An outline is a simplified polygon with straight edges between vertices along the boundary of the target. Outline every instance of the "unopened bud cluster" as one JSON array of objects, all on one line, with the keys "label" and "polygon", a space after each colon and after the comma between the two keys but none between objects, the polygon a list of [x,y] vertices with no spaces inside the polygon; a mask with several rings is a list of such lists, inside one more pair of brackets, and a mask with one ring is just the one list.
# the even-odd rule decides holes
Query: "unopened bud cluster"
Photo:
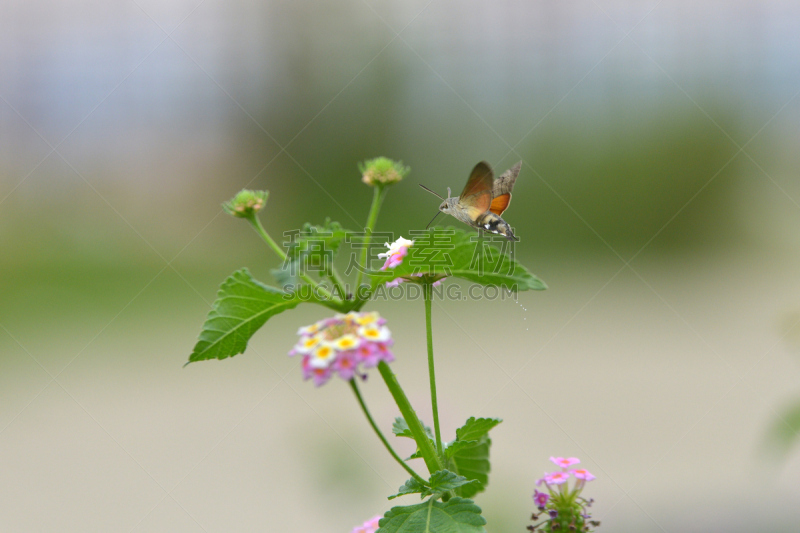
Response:
[{"label": "unopened bud cluster", "polygon": [[223,209],[229,214],[241,218],[251,218],[266,205],[268,195],[268,191],[254,191],[244,189],[229,201],[222,204]]},{"label": "unopened bud cluster", "polygon": [[396,162],[385,157],[380,157],[359,163],[359,169],[362,174],[362,181],[369,186],[381,186],[393,184],[399,182],[410,172],[410,167],[403,166],[402,162]]},{"label": "unopened bud cluster", "polygon": [[[581,461],[577,458],[551,457],[551,461],[561,467],[560,471],[549,473],[537,481],[537,486],[544,486],[547,492],[534,491],[533,498],[538,510],[532,514],[531,520],[537,523],[526,527],[531,532],[551,533],[588,532],[600,525],[600,521],[592,520],[588,510],[594,500],[582,498],[581,493],[586,483],[596,478],[588,470],[581,468],[569,468]],[[571,488],[569,482],[572,477],[575,481]]]}]

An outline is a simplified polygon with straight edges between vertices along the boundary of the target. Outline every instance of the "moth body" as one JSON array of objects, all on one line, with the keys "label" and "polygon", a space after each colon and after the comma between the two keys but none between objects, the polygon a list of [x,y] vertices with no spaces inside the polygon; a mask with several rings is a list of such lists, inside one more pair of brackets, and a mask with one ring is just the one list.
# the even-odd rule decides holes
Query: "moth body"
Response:
[{"label": "moth body", "polygon": [[477,221],[477,227],[488,232],[501,235],[512,241],[516,241],[518,240],[514,235],[509,225],[498,215],[489,211],[480,216]]},{"label": "moth body", "polygon": [[517,240],[508,224],[498,215],[490,211],[486,211],[475,218],[473,216],[474,212],[471,209],[460,206],[457,197],[447,199],[440,205],[439,210],[476,229],[504,236],[510,240]]}]

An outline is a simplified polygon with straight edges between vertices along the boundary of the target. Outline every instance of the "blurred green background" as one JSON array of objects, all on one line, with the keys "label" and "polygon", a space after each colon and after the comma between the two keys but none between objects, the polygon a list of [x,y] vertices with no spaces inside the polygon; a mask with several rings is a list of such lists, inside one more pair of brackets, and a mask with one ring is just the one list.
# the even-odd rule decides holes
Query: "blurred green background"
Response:
[{"label": "blurred green background", "polygon": [[[578,455],[597,478],[587,490],[606,531],[797,531],[800,452],[771,456],[763,445],[766,431],[800,394],[798,351],[800,236],[800,7],[792,2],[744,0],[729,2],[573,0],[562,2],[346,1],[342,2],[144,1],[121,2],[8,0],[0,4],[0,309],[0,529],[6,531],[345,531],[391,506],[384,498],[404,482],[403,472],[385,456],[342,382],[315,389],[286,356],[297,327],[325,316],[324,308],[301,308],[270,321],[240,357],[182,368],[223,276],[245,265],[266,282],[277,261],[243,222],[223,215],[219,204],[244,187],[271,190],[262,221],[274,236],[328,216],[356,230],[366,219],[372,190],[360,183],[356,162],[379,155],[404,160],[413,173],[389,193],[377,229],[401,234],[424,227],[440,202],[415,185],[459,191],[474,163],[485,159],[499,172],[521,159],[525,161],[506,217],[521,238],[514,254],[551,286],[547,292],[521,295],[520,301],[440,302],[434,311],[443,431],[449,435],[469,416],[498,416],[490,490],[479,498],[491,532],[522,532],[533,509],[530,496],[551,455]],[[377,303],[397,339],[395,370],[421,414],[428,413],[421,302]],[[397,412],[375,375],[364,391],[385,432]]]}]

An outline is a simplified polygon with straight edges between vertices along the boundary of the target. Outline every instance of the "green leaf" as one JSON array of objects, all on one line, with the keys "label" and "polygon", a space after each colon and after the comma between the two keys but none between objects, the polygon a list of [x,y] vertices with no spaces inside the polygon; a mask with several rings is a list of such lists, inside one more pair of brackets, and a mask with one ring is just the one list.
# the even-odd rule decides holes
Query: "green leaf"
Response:
[{"label": "green leaf", "polygon": [[465,441],[474,441],[487,434],[493,428],[502,422],[502,419],[494,418],[480,418],[470,417],[463,426],[456,430],[456,440]]},{"label": "green leaf", "polygon": [[[392,430],[396,436],[401,437],[414,438],[406,422],[403,417],[396,417]],[[428,437],[435,447],[434,435],[430,427],[423,424],[423,426],[426,436]],[[407,458],[407,460],[422,458],[424,457],[418,447],[417,451]]]},{"label": "green leaf", "polygon": [[388,497],[389,500],[391,500],[404,495],[416,493],[421,493],[428,488],[413,478],[410,478],[399,488],[397,493]]},{"label": "green leaf", "polygon": [[297,282],[298,274],[317,274],[321,276],[326,276],[330,274],[335,257],[347,233],[338,222],[326,219],[324,225],[312,225],[308,223],[304,224],[303,228],[287,235],[290,240],[288,244],[287,256],[281,268],[272,271],[278,282],[284,286],[288,283]]},{"label": "green leaf", "polygon": [[470,480],[447,470],[441,470],[434,473],[429,480],[429,487],[422,484],[413,478],[408,480],[398,489],[398,493],[388,497],[389,500],[408,494],[420,493],[421,498],[436,494],[442,494],[446,492],[451,491],[468,484],[477,484],[478,482],[474,480]]},{"label": "green leaf", "polygon": [[273,276],[277,284],[285,290],[289,287],[297,287],[302,281],[299,275],[299,268],[295,260],[289,260],[287,259],[281,267],[277,269],[271,269],[270,272]]},{"label": "green leaf", "polygon": [[253,279],[247,269],[242,269],[229,276],[221,286],[213,306],[206,319],[201,333],[192,353],[189,358],[189,362],[213,359],[222,359],[243,353],[251,336],[271,317],[288,309],[296,307],[301,301],[295,297],[275,288],[267,286]]},{"label": "green leaf", "polygon": [[[424,457],[422,453],[419,449],[407,458],[405,459],[406,461],[414,459],[424,458]],[[435,447],[435,442],[434,445]]]},{"label": "green leaf", "polygon": [[483,491],[488,483],[488,475],[490,471],[489,451],[492,439],[485,435],[480,440],[465,442],[458,447],[449,458],[449,466],[460,475],[468,479],[480,482],[478,483],[461,487],[456,491],[460,496],[471,497],[478,493]]},{"label": "green leaf", "polygon": [[483,285],[491,285],[519,291],[547,289],[546,284],[510,256],[509,251],[512,244],[505,240],[492,244],[492,237],[486,236],[481,240],[477,232],[468,232],[449,227],[446,228],[433,228],[421,235],[413,235],[414,241],[402,263],[393,270],[372,273],[372,289],[377,288],[381,284],[401,276],[414,282],[414,275],[427,274],[435,277],[450,276],[461,278]]},{"label": "green leaf", "polygon": [[495,418],[477,418],[471,417],[464,425],[456,430],[457,439],[446,444],[444,452],[449,465],[457,474],[478,482],[460,487],[456,491],[460,496],[471,497],[484,490],[488,482],[488,476],[490,469],[489,455],[491,442],[487,432],[503,421]]},{"label": "green leaf", "polygon": [[319,257],[329,253],[333,254],[337,253],[341,243],[348,232],[342,228],[341,224],[326,218],[324,225],[312,225],[309,223],[305,223],[302,229],[295,235],[291,235],[292,239],[287,250],[287,257],[294,259],[310,254],[314,254]]},{"label": "green leaf", "polygon": [[481,510],[472,500],[455,497],[446,502],[440,502],[432,498],[422,503],[410,506],[394,507],[388,511],[380,521],[380,528],[377,533],[486,533],[484,526],[487,522],[481,515]]},{"label": "green leaf", "polygon": [[[411,431],[403,417],[396,417],[392,429],[393,432],[396,436],[401,437],[413,438]],[[432,441],[434,438],[431,428],[423,424],[424,431]]]},{"label": "green leaf", "polygon": [[[453,472],[446,470],[441,470],[434,473],[430,478],[430,488],[425,491],[429,494],[442,493],[453,490],[463,486],[477,482],[476,480],[468,479]],[[424,492],[422,496],[426,495]]]},{"label": "green leaf", "polygon": [[456,440],[449,443],[445,443],[444,453],[446,458],[450,459],[454,456],[460,451],[467,448],[471,448],[476,446],[481,443],[478,441],[462,441]]},{"label": "green leaf", "polygon": [[784,457],[798,440],[800,437],[800,402],[799,402],[783,410],[780,414],[773,422],[771,427],[767,435],[768,443],[771,447],[771,451],[775,452],[780,457]]}]

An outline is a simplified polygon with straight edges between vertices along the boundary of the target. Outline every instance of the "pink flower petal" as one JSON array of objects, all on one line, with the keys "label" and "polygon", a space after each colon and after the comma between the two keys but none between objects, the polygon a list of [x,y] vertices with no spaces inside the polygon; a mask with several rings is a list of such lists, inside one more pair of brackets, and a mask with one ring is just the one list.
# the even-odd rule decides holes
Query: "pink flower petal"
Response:
[{"label": "pink flower petal", "polygon": [[391,281],[385,283],[386,288],[391,288],[399,286],[400,284],[404,282],[403,278],[397,278]]},{"label": "pink flower petal", "polygon": [[575,464],[581,463],[579,459],[574,457],[565,458],[563,457],[552,457],[551,455],[550,460],[556,465],[563,468],[567,468]]},{"label": "pink flower petal", "polygon": [[545,476],[545,482],[549,485],[559,485],[567,482],[570,476],[569,472],[554,472]]},{"label": "pink flower petal", "polygon": [[574,469],[570,471],[576,478],[585,481],[590,481],[595,479],[595,476],[591,474],[588,470],[584,469]]},{"label": "pink flower petal", "polygon": [[540,492],[537,490],[535,490],[533,497],[535,504],[540,508],[544,508],[547,504],[549,500],[550,496],[548,493]]},{"label": "pink flower petal", "polygon": [[326,368],[312,368],[312,375],[315,386],[319,387],[325,384],[330,378],[333,372],[333,368],[330,366]]},{"label": "pink flower petal", "polygon": [[333,369],[336,370],[340,377],[348,382],[351,378],[352,379],[357,369],[358,364],[355,351],[347,351],[339,354],[333,364]]}]

